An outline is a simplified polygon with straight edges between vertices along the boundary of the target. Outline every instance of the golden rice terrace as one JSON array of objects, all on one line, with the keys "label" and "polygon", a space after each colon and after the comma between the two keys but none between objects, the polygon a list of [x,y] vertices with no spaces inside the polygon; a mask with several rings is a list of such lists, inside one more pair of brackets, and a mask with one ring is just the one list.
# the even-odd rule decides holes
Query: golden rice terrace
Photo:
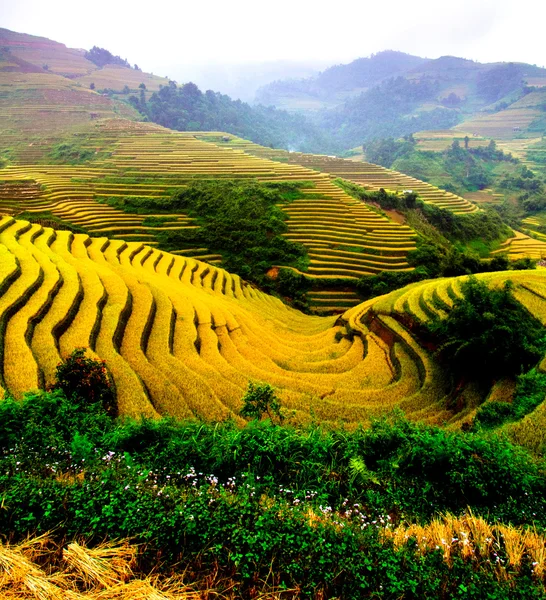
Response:
[{"label": "golden rice terrace", "polygon": [[[269,382],[277,388],[284,404],[303,423],[313,414],[322,421],[359,423],[399,406],[410,416],[434,422],[459,421],[473,408],[454,414],[447,404],[448,392],[441,368],[408,329],[407,318],[425,322],[433,314],[443,314],[460,294],[461,278],[426,281],[349,309],[343,318],[306,316],[221,269],[194,259],[162,252],[140,242],[128,242],[61,231],[6,217],[0,221],[0,314],[1,384],[4,392],[20,397],[24,392],[51,384],[59,361],[77,347],[89,347],[91,354],[104,360],[114,379],[121,413],[133,416],[167,414],[182,417],[198,415],[211,420],[237,415],[248,381]],[[493,286],[509,277],[516,283],[516,297],[540,319],[546,323],[546,275],[539,271],[480,275]]]}]

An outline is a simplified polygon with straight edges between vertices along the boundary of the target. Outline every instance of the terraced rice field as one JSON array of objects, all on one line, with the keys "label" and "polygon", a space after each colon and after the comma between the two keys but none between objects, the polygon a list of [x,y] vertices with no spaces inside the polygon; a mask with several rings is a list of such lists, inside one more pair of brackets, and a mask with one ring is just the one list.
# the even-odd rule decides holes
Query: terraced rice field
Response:
[{"label": "terraced rice field", "polygon": [[[57,362],[77,347],[89,347],[91,355],[104,359],[115,380],[121,413],[133,415],[171,414],[182,417],[197,414],[214,420],[236,414],[249,380],[269,382],[278,388],[285,405],[303,421],[309,418],[310,408],[320,420],[358,422],[398,405],[432,419],[449,415],[442,408],[443,394],[438,384],[428,388],[422,378],[419,359],[405,340],[407,332],[389,334],[388,342],[358,321],[360,336],[345,336],[345,326],[334,317],[306,316],[248,285],[235,275],[196,260],[161,252],[139,242],[126,242],[61,231],[5,217],[0,222],[0,287],[0,323],[1,388],[16,396],[51,383]],[[363,315],[369,303],[359,308]]]},{"label": "terraced rice field", "polygon": [[[306,316],[221,269],[193,259],[162,252],[139,242],[92,238],[5,217],[0,220],[0,323],[0,385],[3,391],[17,396],[52,382],[57,363],[77,347],[88,347],[91,355],[104,359],[115,381],[121,413],[132,416],[166,414],[182,417],[198,415],[211,419],[236,418],[248,381],[269,382],[277,388],[284,404],[302,422],[309,420],[311,411],[320,421],[358,423],[398,406],[412,417],[434,422],[458,422],[474,410],[472,406],[454,415],[446,400],[449,390],[441,369],[408,328],[409,320],[425,322],[434,314],[444,315],[461,292],[462,277],[424,281],[348,309],[342,317]],[[508,277],[514,281],[516,297],[546,324],[546,271],[480,274],[491,285],[501,285]]]},{"label": "terraced rice field", "polygon": [[[401,173],[374,164],[321,155],[314,155],[267,148],[252,143],[230,135],[230,140],[226,145],[243,150],[248,153],[282,162],[288,165],[298,165],[321,172],[326,173],[331,177],[339,177],[360,184],[366,189],[377,190],[383,188],[389,191],[398,192],[409,190],[417,192],[423,201],[451,211],[458,214],[475,212],[478,208],[471,202],[456,195]],[[201,139],[214,139],[214,134],[202,134]]]},{"label": "terraced rice field", "polygon": [[53,144],[63,141],[66,136],[79,132],[86,133],[95,129],[102,120],[122,117],[130,129],[132,122],[126,119],[136,119],[138,115],[129,105],[123,104],[79,86],[74,81],[54,74],[6,72],[0,71],[0,123],[1,149],[9,148],[13,151],[18,161],[27,164],[32,164],[43,160]]},{"label": "terraced rice field", "polygon": [[[332,183],[330,175],[295,164],[287,164],[252,155],[240,150],[195,139],[194,134],[136,128],[132,131],[118,131],[114,124],[82,139],[82,147],[99,149],[102,157],[82,165],[23,165],[8,167],[1,172],[4,184],[0,186],[0,211],[14,217],[22,211],[39,212],[49,211],[55,216],[86,229],[91,235],[106,235],[113,239],[138,240],[154,245],[156,232],[162,229],[179,229],[196,226],[185,214],[171,214],[167,223],[153,229],[143,224],[145,216],[126,214],[96,200],[112,196],[135,196],[153,198],[169,196],[175,188],[185,185],[196,178],[256,178],[261,181],[307,181],[314,187],[302,189],[305,197],[281,207],[289,215],[287,239],[305,244],[309,252],[310,262],[306,275],[323,280],[342,277],[352,279],[386,270],[408,270],[407,252],[415,248],[415,232],[406,225],[396,223],[365,204],[352,198]],[[175,252],[185,255],[190,254],[216,264],[222,259],[205,248],[181,249]],[[348,296],[338,303],[338,309],[347,306]],[[321,308],[325,303],[317,302],[316,307]],[[353,293],[352,302],[358,301]]]},{"label": "terraced rice field", "polygon": [[[139,83],[144,83],[148,90],[154,91],[158,90],[160,85],[168,85],[168,79],[139,71],[119,65],[110,65],[100,68],[92,62],[85,58],[85,50],[68,48],[63,44],[41,37],[18,33],[0,28],[0,47],[8,51],[7,58],[16,62],[12,65],[21,71],[34,71],[41,74],[53,74],[65,77],[87,89],[92,81],[98,89],[108,89],[122,90],[125,84],[132,89],[138,89]],[[44,63],[48,68],[46,72],[43,68]],[[0,68],[6,67],[0,63]]]},{"label": "terraced rice field", "polygon": [[543,113],[540,107],[546,100],[546,90],[542,89],[531,93],[525,96],[520,100],[510,105],[507,109],[494,113],[489,113],[473,118],[455,126],[452,130],[459,131],[470,131],[484,137],[499,140],[509,140],[520,137],[524,134],[524,138],[533,136],[525,133],[531,123],[540,117]]},{"label": "terraced rice field", "polygon": [[442,152],[450,147],[454,140],[458,140],[461,145],[464,145],[464,138],[469,137],[469,148],[475,148],[489,145],[490,140],[482,136],[476,136],[470,133],[464,131],[448,130],[431,130],[415,133],[414,136],[419,150],[426,151]]},{"label": "terraced rice field", "polygon": [[530,258],[536,260],[544,260],[546,257],[546,235],[533,232],[533,237],[524,233],[519,231],[515,231],[515,236],[502,243],[500,248],[490,254],[507,254],[510,259],[515,260],[522,258]]}]

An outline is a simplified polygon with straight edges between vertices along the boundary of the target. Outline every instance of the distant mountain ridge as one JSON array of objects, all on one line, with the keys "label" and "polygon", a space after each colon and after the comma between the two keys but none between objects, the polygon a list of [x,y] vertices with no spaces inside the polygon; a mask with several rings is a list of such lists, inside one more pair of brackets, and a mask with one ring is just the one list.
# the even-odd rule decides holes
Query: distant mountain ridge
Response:
[{"label": "distant mountain ridge", "polygon": [[372,55],[368,58],[359,58],[347,64],[333,66],[314,77],[297,80],[279,80],[258,89],[256,101],[274,106],[302,112],[334,107],[390,79],[401,77],[413,82],[431,80],[438,84],[438,101],[448,97],[451,92],[461,101],[469,103],[472,113],[477,107],[484,108],[492,99],[482,92],[488,78],[494,86],[498,85],[507,94],[514,91],[523,83],[535,86],[537,77],[546,86],[546,69],[523,63],[481,63],[453,56],[442,56],[436,59],[427,59],[396,51],[387,50]]},{"label": "distant mountain ridge", "polygon": [[333,65],[314,77],[299,79],[279,80],[260,88],[256,96],[256,102],[267,104],[275,104],[275,98],[286,91],[293,93],[297,92],[325,100],[332,100],[337,94],[357,89],[363,90],[379,83],[385,79],[401,75],[424,63],[426,59],[400,52],[387,50],[376,54],[368,58],[359,58],[348,64]]}]

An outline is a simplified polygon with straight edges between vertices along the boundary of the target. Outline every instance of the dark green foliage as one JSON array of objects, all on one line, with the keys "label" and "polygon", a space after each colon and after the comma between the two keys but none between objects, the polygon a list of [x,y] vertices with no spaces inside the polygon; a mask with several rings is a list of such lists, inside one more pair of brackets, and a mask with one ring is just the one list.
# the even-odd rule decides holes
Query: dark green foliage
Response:
[{"label": "dark green foliage", "polygon": [[[137,214],[176,213],[185,212],[195,218],[200,227],[195,229],[155,232],[161,247],[166,250],[177,250],[183,248],[207,247],[213,252],[223,254],[223,267],[263,286],[271,286],[271,281],[263,276],[273,264],[290,265],[305,260],[306,252],[304,246],[289,241],[280,235],[287,230],[286,215],[278,206],[301,196],[301,188],[309,187],[309,182],[259,182],[254,179],[234,179],[192,180],[187,187],[175,190],[171,197],[154,198],[131,196],[99,199],[128,213]],[[160,226],[162,217],[148,217],[144,223],[151,227]]]},{"label": "dark green foliage", "polygon": [[50,160],[55,163],[69,164],[73,165],[85,163],[89,161],[95,157],[95,150],[82,148],[75,143],[63,142],[53,146],[53,147],[49,155]]},{"label": "dark green foliage", "polygon": [[396,138],[422,130],[439,129],[448,129],[458,123],[460,118],[457,112],[447,108],[439,108],[414,115],[415,111],[422,103],[434,100],[438,92],[438,83],[424,78],[415,83],[401,76],[384,81],[355,98],[349,99],[342,105],[321,114],[320,119],[322,126],[331,132],[332,136],[346,147],[353,147],[365,141],[380,138],[391,137]]},{"label": "dark green foliage", "polygon": [[489,146],[473,148],[469,146],[469,138],[464,139],[464,147],[455,139],[452,146],[442,153],[419,150],[412,137],[408,135],[405,139],[395,140],[391,138],[372,140],[364,145],[367,160],[399,171],[425,181],[429,181],[448,191],[461,194],[467,191],[482,189],[493,182],[492,169],[504,163],[515,163],[520,162],[510,154],[497,149],[495,142],[491,140]]},{"label": "dark green foliage", "polygon": [[350,195],[369,203],[377,203],[382,209],[403,211],[409,209],[415,208],[418,201],[418,197],[416,193],[412,192],[401,194],[391,193],[386,191],[382,188],[377,191],[372,190],[368,190],[357,184],[340,178],[335,178],[334,183],[346,191]]},{"label": "dark green foliage", "polygon": [[509,63],[496,66],[478,75],[477,82],[477,92],[487,101],[492,103],[517,90],[523,87],[522,77],[523,75],[524,65]]},{"label": "dark green foliage", "polygon": [[229,96],[209,90],[204,93],[192,82],[177,86],[173,81],[167,86],[163,86],[147,100],[144,95],[129,97],[129,102],[151,121],[176,130],[225,131],[266,146],[289,149],[296,147],[300,151],[331,152],[342,150],[321,129],[304,117],[261,105],[252,106],[239,100],[233,101]]},{"label": "dark green foliage", "polygon": [[362,277],[358,279],[356,286],[359,296],[364,300],[388,293],[412,283],[426,279],[434,276],[425,268],[419,267],[411,271],[384,271],[377,275]]},{"label": "dark green foliage", "polygon": [[142,546],[143,558],[156,566],[160,555],[163,569],[211,570],[219,567],[237,582],[240,597],[251,597],[256,581],[266,579],[272,571],[279,587],[298,588],[302,597],[312,598],[322,589],[327,597],[354,599],[365,597],[401,598],[540,598],[542,591],[524,571],[510,582],[498,581],[494,565],[469,563],[456,558],[449,567],[438,553],[416,555],[412,542],[397,552],[379,533],[385,524],[427,519],[446,510],[460,513],[470,507],[475,514],[519,524],[546,526],[542,508],[546,491],[544,471],[528,454],[500,438],[479,433],[463,434],[411,423],[401,418],[376,421],[368,431],[328,430],[315,426],[298,430],[266,421],[254,421],[241,430],[232,423],[177,422],[167,419],[125,422],[107,417],[98,404],[69,400],[60,391],[0,402],[0,529],[16,542],[30,534],[50,531],[60,540],[84,537],[93,542],[130,537]]},{"label": "dark green foliage", "polygon": [[309,304],[306,293],[311,286],[311,282],[305,276],[290,269],[280,269],[277,277],[274,283],[276,291],[282,296],[290,298],[294,307],[305,311],[309,309]]},{"label": "dark green foliage", "polygon": [[363,150],[366,156],[366,160],[372,163],[381,165],[390,168],[396,159],[407,156],[415,151],[415,140],[411,134],[403,140],[394,140],[394,138],[378,139],[373,139],[363,145]]},{"label": "dark green foliage", "polygon": [[507,422],[520,420],[526,415],[533,411],[536,407],[544,401],[546,397],[546,374],[538,372],[535,368],[522,375],[518,376],[516,389],[511,403],[495,401],[485,403],[478,411],[474,420],[474,427],[480,427],[487,429],[499,426]]},{"label": "dark green foliage", "polygon": [[471,214],[461,214],[457,215],[450,211],[430,204],[420,203],[419,209],[430,223],[436,227],[445,237],[454,242],[466,242],[477,239],[491,241],[502,239],[510,235],[512,231],[502,220],[498,213],[490,208]]},{"label": "dark green foliage", "polygon": [[269,383],[262,384],[249,382],[247,390],[242,399],[243,403],[243,407],[240,411],[240,415],[248,419],[255,420],[260,420],[266,416],[272,421],[276,418],[281,423],[283,419],[281,408],[281,404],[279,398],[275,395],[275,390]]},{"label": "dark green foliage", "polygon": [[166,217],[148,216],[142,221],[142,225],[148,227],[159,227],[170,221],[171,223],[173,218]]},{"label": "dark green foliage", "polygon": [[444,260],[446,255],[445,249],[431,242],[419,238],[417,242],[417,247],[415,250],[408,252],[407,257],[408,262],[411,266],[420,267],[425,270],[428,277],[434,277],[439,276],[442,272],[445,264]]},{"label": "dark green foliage", "polygon": [[[495,242],[505,238],[512,232],[496,210],[486,209],[470,215],[457,215],[452,212],[421,201],[415,193],[395,194],[389,193],[382,189],[378,191],[369,191],[358,185],[341,179],[337,179],[333,181],[352,196],[369,203],[376,203],[385,210],[396,210],[407,216],[408,221],[424,236],[417,239],[417,249],[408,253],[408,261],[410,265],[421,268],[420,272],[409,278],[400,280],[408,283],[429,277],[462,275],[508,268],[506,259],[493,260],[489,262],[481,261],[479,256],[461,245],[477,240],[484,242]],[[385,293],[394,289],[389,285],[381,285],[378,293]],[[360,287],[368,298],[368,283]]]},{"label": "dark green foliage", "polygon": [[279,187],[242,179],[238,180],[220,180],[196,182],[174,193],[169,205],[171,211],[185,211],[197,218],[200,225],[198,230],[174,232],[162,232],[157,236],[164,248],[196,246],[207,246],[210,250],[222,253],[225,267],[247,278],[265,284],[264,274],[274,264],[289,264],[305,256],[305,250],[302,245],[291,243],[280,235],[287,230],[285,215],[276,204],[284,202],[283,194],[298,191],[297,183],[289,190],[290,184]]},{"label": "dark green foliage", "polygon": [[428,324],[428,329],[435,337],[439,345],[438,356],[446,364],[460,377],[486,380],[515,375],[527,370],[541,358],[546,350],[546,338],[544,328],[514,297],[511,290],[511,283],[507,282],[502,289],[489,289],[486,284],[474,278],[470,278],[462,284],[464,298],[456,300],[446,319],[435,319]]},{"label": "dark green foliage", "polygon": [[516,260],[511,263],[511,268],[515,270],[528,270],[536,268],[536,261],[528,257],[524,257]]},{"label": "dark green foliage", "polygon": [[64,361],[57,366],[56,373],[56,382],[52,389],[62,390],[66,397],[76,402],[83,402],[87,404],[94,404],[99,403],[109,415],[115,415],[117,410],[113,385],[105,366],[105,362],[86,357],[84,348],[77,348]]},{"label": "dark green foliage", "polygon": [[126,59],[122,59],[120,56],[115,56],[110,52],[106,49],[94,46],[91,50],[85,53],[85,58],[89,60],[95,64],[99,67],[103,67],[108,64],[112,64],[124,66],[131,69],[131,66]]},{"label": "dark green foliage", "polygon": [[526,214],[533,213],[546,209],[546,204],[545,195],[546,183],[544,179],[533,172],[524,165],[521,165],[513,175],[506,175],[500,180],[499,185],[500,189],[519,193],[517,198],[520,206]]}]

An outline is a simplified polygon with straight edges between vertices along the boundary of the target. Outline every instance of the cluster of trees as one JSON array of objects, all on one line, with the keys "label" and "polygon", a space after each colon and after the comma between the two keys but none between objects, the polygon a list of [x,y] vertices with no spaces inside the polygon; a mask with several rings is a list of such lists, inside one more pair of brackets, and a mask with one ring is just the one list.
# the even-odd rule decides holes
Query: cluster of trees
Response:
[{"label": "cluster of trees", "polygon": [[215,130],[228,132],[267,146],[332,154],[374,138],[390,136],[397,137],[425,129],[442,129],[451,127],[459,121],[459,115],[453,110],[440,108],[408,117],[422,102],[434,99],[438,91],[438,83],[427,79],[414,83],[402,77],[390,79],[335,108],[308,117],[261,105],[251,106],[239,100],[234,101],[228,96],[208,90],[204,94],[193,82],[178,86],[173,81],[147,99],[143,91],[128,98],[129,102],[149,120],[176,130]]},{"label": "cluster of trees", "polygon": [[129,213],[145,214],[168,213],[182,211],[195,218],[200,228],[174,231],[154,231],[161,247],[166,250],[185,248],[207,247],[210,251],[223,254],[223,267],[267,288],[272,283],[264,274],[275,264],[296,266],[306,259],[307,254],[304,246],[289,241],[281,235],[287,231],[286,214],[277,206],[302,196],[300,188],[307,183],[291,182],[261,182],[251,179],[216,179],[212,180],[193,181],[189,185],[174,192],[171,198],[123,197],[113,197],[106,200],[109,204]]},{"label": "cluster of trees", "polygon": [[517,90],[522,88],[523,84],[522,79],[525,66],[513,63],[499,65],[480,73],[477,78],[477,92],[486,101],[492,103],[500,99]]},{"label": "cluster of trees", "polygon": [[226,131],[266,146],[314,152],[336,152],[342,148],[332,142],[327,134],[303,116],[291,114],[285,111],[259,105],[253,107],[239,100],[232,100],[229,96],[209,90],[203,93],[193,82],[178,86],[172,80],[168,86],[163,86],[147,100],[142,89],[139,96],[131,95],[128,101],[151,121],[176,130]]},{"label": "cluster of trees", "polygon": [[428,322],[428,329],[434,336],[438,345],[437,355],[453,372],[457,377],[467,379],[480,379],[490,382],[499,378],[518,375],[527,371],[541,359],[546,351],[546,334],[541,322],[531,315],[515,298],[512,291],[512,281],[507,281],[501,289],[490,289],[485,283],[474,278],[470,278],[462,284],[463,297],[456,300],[447,317],[442,319],[438,317]]},{"label": "cluster of trees", "polygon": [[546,185],[546,181],[522,164],[513,174],[506,174],[499,182],[499,187],[504,190],[517,193],[517,199],[522,209],[527,213],[534,213],[546,209],[546,199],[545,195]]},{"label": "cluster of trees", "polygon": [[510,154],[498,149],[493,139],[487,146],[470,147],[470,139],[467,135],[462,141],[455,139],[450,147],[443,152],[420,151],[412,135],[408,135],[401,139],[395,140],[394,138],[374,139],[364,143],[363,148],[367,161],[400,171],[425,181],[431,181],[452,192],[474,191],[493,184],[494,177],[491,171],[500,163],[507,162],[515,164],[519,161]]},{"label": "cluster of trees", "polygon": [[[120,57],[121,56],[114,55],[106,49],[95,46],[93,48],[85,53],[85,58],[101,68],[108,64],[112,64],[124,66],[128,68],[132,68],[127,60]],[[135,70],[140,70],[136,64],[135,66]]]}]

